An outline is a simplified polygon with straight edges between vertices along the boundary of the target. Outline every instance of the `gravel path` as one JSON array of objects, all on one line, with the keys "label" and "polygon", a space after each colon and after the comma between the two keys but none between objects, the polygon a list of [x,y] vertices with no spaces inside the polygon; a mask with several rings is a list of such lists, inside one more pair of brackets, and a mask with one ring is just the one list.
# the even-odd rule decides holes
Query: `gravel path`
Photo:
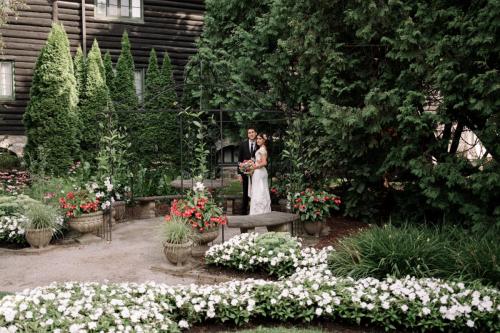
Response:
[{"label": "gravel path", "polygon": [[[160,266],[166,262],[163,252],[161,237],[161,217],[147,220],[137,220],[119,224],[113,227],[112,242],[108,242],[98,239],[89,243],[75,246],[56,246],[51,250],[37,254],[22,255],[16,254],[6,254],[0,255],[0,291],[16,292],[28,288],[47,285],[54,281],[60,282],[69,281],[93,281],[102,282],[106,280],[113,282],[140,282],[153,281],[171,284],[187,284],[195,282],[191,279],[178,277],[157,271],[151,270],[151,266]],[[226,228],[226,240],[229,235]]]}]

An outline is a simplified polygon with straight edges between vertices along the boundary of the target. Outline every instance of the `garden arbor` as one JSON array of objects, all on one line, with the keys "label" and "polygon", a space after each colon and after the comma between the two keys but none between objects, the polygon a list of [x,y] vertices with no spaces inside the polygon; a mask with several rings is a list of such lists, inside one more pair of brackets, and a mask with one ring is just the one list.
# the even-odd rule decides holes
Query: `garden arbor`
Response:
[{"label": "garden arbor", "polygon": [[[109,109],[109,120],[110,128],[114,126],[112,118],[120,119],[120,115],[126,114],[137,122],[135,127],[142,126],[142,122],[147,123],[146,119],[157,114],[170,114],[175,117],[158,117],[153,119],[172,119],[175,123],[175,145],[175,149],[169,161],[153,161],[154,168],[169,168],[171,180],[170,185],[182,191],[187,188],[192,188],[195,178],[201,176],[206,187],[215,189],[227,186],[229,182],[223,168],[234,168],[234,174],[237,167],[234,158],[228,161],[224,157],[224,142],[239,143],[241,139],[240,135],[250,124],[270,136],[272,143],[272,151],[269,168],[271,176],[277,168],[283,172],[288,171],[289,165],[281,157],[281,152],[286,127],[292,120],[291,114],[277,109],[271,109],[260,106],[255,96],[248,96],[235,89],[234,92],[247,102],[252,107],[244,108],[213,108],[206,106],[203,100],[209,89],[202,83],[193,84],[185,83],[178,87],[169,87],[158,92],[153,96],[149,96],[148,100],[141,101],[137,109],[121,108],[117,105]],[[193,107],[193,103],[186,107],[180,103],[173,103],[171,107],[159,108],[148,107],[166,95],[180,89],[185,93],[194,87],[200,90],[198,103]],[[234,89],[230,84],[211,84],[210,88],[225,89]],[[172,134],[156,133],[155,137],[159,142]],[[107,239],[111,240],[111,225],[105,227]],[[111,178],[114,179],[115,173],[120,171],[111,164]],[[181,195],[163,196],[167,199],[172,199]],[[111,154],[114,148],[110,146],[107,150]],[[113,164],[113,158],[109,155],[109,161]],[[131,133],[126,133],[126,137]]]}]

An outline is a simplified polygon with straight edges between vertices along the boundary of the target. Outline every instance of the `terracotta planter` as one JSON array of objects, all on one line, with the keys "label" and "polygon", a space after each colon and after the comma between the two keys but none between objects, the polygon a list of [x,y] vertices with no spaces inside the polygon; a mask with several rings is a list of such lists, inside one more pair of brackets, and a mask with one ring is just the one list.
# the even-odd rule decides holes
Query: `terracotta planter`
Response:
[{"label": "terracotta planter", "polygon": [[210,242],[214,241],[218,236],[219,230],[219,228],[214,228],[216,229],[211,229],[209,230],[198,234],[196,239],[198,244],[201,245],[206,245]]},{"label": "terracotta planter", "polygon": [[164,253],[168,261],[178,266],[184,265],[188,260],[191,255],[192,243],[190,240],[189,242],[182,244],[173,244],[166,242],[163,244],[164,248]]},{"label": "terracotta planter", "polygon": [[323,221],[307,222],[307,221],[303,223],[303,227],[307,234],[319,237],[322,229],[323,227]]},{"label": "terracotta planter", "polygon": [[84,214],[78,217],[72,217],[68,223],[69,227],[81,233],[89,233],[97,231],[103,224],[104,219],[102,210],[97,212]]},{"label": "terracotta planter", "polygon": [[31,246],[31,247],[38,248],[42,248],[47,246],[52,238],[53,234],[53,230],[50,228],[46,228],[42,229],[27,229],[25,233],[25,235],[26,239]]}]

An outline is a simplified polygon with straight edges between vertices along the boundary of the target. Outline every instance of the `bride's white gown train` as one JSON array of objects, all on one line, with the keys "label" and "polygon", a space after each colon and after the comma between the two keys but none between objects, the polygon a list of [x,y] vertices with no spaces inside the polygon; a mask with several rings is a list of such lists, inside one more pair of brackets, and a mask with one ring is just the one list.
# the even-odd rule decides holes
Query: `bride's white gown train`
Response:
[{"label": "bride's white gown train", "polygon": [[[250,207],[250,211],[249,215],[255,215],[260,214],[267,213],[271,212],[271,202],[269,189],[268,182],[268,173],[266,167],[261,167],[263,168],[256,169],[253,174],[251,180],[251,186],[249,189],[249,195],[251,198]],[[267,156],[267,152],[265,147],[261,147],[256,151],[255,157],[258,164],[263,156]]]}]

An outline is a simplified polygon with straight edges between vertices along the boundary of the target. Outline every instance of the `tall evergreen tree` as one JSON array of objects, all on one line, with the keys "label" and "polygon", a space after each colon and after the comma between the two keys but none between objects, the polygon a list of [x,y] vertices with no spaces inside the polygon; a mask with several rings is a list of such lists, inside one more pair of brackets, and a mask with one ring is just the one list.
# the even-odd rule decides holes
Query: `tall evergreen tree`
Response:
[{"label": "tall evergreen tree", "polygon": [[175,82],[173,76],[171,61],[167,51],[165,52],[162,65],[161,74],[161,81],[163,101],[162,102],[165,107],[172,108],[174,107],[176,102],[177,98],[175,87]]},{"label": "tall evergreen tree", "polygon": [[96,156],[101,135],[101,132],[99,124],[104,122],[109,108],[111,104],[109,93],[104,73],[104,67],[98,43],[95,39],[87,58],[87,67],[85,80],[86,84],[81,102],[80,115],[82,122],[81,146],[82,154],[85,160],[91,163],[95,161]]},{"label": "tall evergreen tree", "polygon": [[134,84],[134,61],[131,51],[131,47],[127,32],[124,32],[121,43],[121,52],[116,65],[116,71],[115,78],[113,81],[113,94],[112,98],[117,112],[118,113],[119,125],[127,127],[127,128],[130,133],[135,128],[134,119],[134,114],[130,111],[136,111],[138,107],[139,103]]},{"label": "tall evergreen tree", "polygon": [[142,115],[140,134],[139,138],[141,143],[143,153],[143,160],[146,167],[159,163],[166,163],[170,164],[170,169],[174,167],[174,156],[177,149],[176,135],[169,130],[172,122],[176,125],[176,118],[174,113],[162,111],[172,107],[174,100],[171,95],[172,91],[165,91],[163,84],[164,81],[158,63],[156,51],[152,48],[150,55],[145,81],[145,108],[147,112]]},{"label": "tall evergreen tree", "polygon": [[[179,167],[176,163],[180,158],[180,152],[178,148],[178,137],[179,137],[177,117],[175,113],[162,111],[161,114],[161,122],[163,126],[162,133],[164,133],[164,138],[163,143],[165,154],[168,158],[166,159],[172,162],[172,168]],[[163,59],[161,71],[160,106],[161,109],[175,109],[178,103],[177,98],[175,83],[173,76],[171,61],[167,51],[165,51]]]},{"label": "tall evergreen tree", "polygon": [[79,154],[78,132],[80,127],[77,112],[78,98],[77,87],[69,45],[69,41],[62,25],[54,23],[46,43],[40,53],[35,66],[30,94],[30,99],[23,119],[28,140],[25,151],[29,161],[37,161],[41,160],[40,149],[42,149],[46,158],[47,170],[55,174],[65,173]]},{"label": "tall evergreen tree", "polygon": [[136,113],[139,103],[134,84],[134,62],[131,51],[131,47],[127,32],[124,32],[121,44],[121,52],[116,65],[116,73],[113,81],[112,96],[113,103],[117,116],[118,126],[126,129],[127,136],[131,144],[131,152],[132,158],[136,161],[140,161],[141,151],[141,143],[138,139],[138,129],[141,127],[140,122],[140,115]]},{"label": "tall evergreen tree", "polygon": [[81,99],[83,94],[85,84],[86,66],[85,59],[82,50],[81,46],[78,46],[76,53],[73,59],[74,69],[74,73],[76,81],[77,88],[79,99]]},{"label": "tall evergreen tree", "polygon": [[113,69],[113,65],[110,53],[111,52],[107,51],[104,56],[103,60],[105,76],[107,85],[110,92],[111,95],[112,93],[113,81],[114,81],[115,75]]}]

